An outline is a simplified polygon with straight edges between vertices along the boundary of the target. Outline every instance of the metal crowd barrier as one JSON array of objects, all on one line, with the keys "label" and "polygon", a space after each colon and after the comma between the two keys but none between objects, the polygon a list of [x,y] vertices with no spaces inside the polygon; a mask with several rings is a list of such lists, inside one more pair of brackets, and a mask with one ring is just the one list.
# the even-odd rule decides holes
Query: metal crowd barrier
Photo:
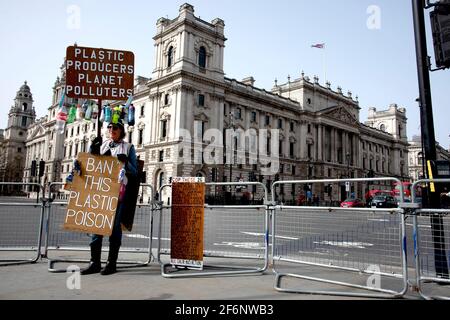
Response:
[{"label": "metal crowd barrier", "polygon": [[[170,255],[171,205],[162,205],[159,218],[157,238],[158,242],[157,248],[158,255],[157,259],[160,263],[162,276],[168,278],[199,277],[223,275],[256,274],[266,272],[269,262],[269,241],[268,237],[269,219],[268,205],[255,205],[243,206],[237,205],[229,206],[205,205],[204,228],[204,254],[205,259],[202,271],[192,270],[183,270],[161,260],[161,255]],[[238,183],[206,183],[206,187],[230,186],[260,186],[264,191],[264,199],[268,199],[268,190],[264,184],[257,182],[240,182]],[[262,266],[240,266],[232,264],[242,259],[263,260]],[[227,265],[218,265],[210,264],[210,258],[222,258],[227,260]],[[172,185],[163,185],[159,191],[160,201],[162,198],[164,189]],[[211,269],[216,271],[208,271]]]},{"label": "metal crowd barrier", "polygon": [[[17,258],[0,259],[0,266],[34,263],[39,260],[43,227],[44,208],[43,203],[39,201],[39,195],[43,187],[37,183],[9,183],[1,182],[0,185],[3,190],[3,186],[30,186],[38,189],[36,200],[22,197],[18,197],[12,201],[6,198],[1,197],[0,206],[0,252],[4,252],[8,251],[8,257],[10,257],[12,252],[19,257]],[[25,256],[24,252],[31,252],[31,257]]]},{"label": "metal crowd barrier", "polygon": [[415,253],[416,273],[417,288],[420,295],[426,300],[435,299],[450,300],[450,283],[449,274],[450,250],[450,208],[428,209],[420,208],[420,201],[417,194],[417,188],[420,184],[431,183],[437,184],[446,183],[450,183],[450,179],[437,179],[435,180],[420,180],[414,183],[411,190],[412,199],[412,203],[417,203],[418,208],[412,211],[414,232],[413,233]]},{"label": "metal crowd barrier", "polygon": [[[48,201],[46,206],[47,210],[45,225],[46,232],[44,256],[48,259],[48,272],[66,272],[66,269],[56,269],[54,264],[61,263],[88,263],[90,260],[90,249],[89,244],[91,240],[91,235],[63,230],[63,226],[67,208],[67,201],[58,201],[56,196],[55,201]],[[140,186],[143,193],[143,188],[148,188],[149,192],[149,203],[138,203],[137,205],[132,232],[123,232],[121,248],[119,252],[118,269],[147,266],[152,260],[152,235],[153,213],[155,209],[153,203],[153,189],[151,185],[145,184]],[[49,189],[48,198],[52,200],[52,187],[62,187],[65,183],[49,183]],[[124,260],[120,259],[125,253],[127,257],[131,254],[139,254],[140,260]],[[104,237],[103,242],[102,252],[108,252],[109,247],[108,242],[108,237]],[[52,254],[57,251],[58,257]]]},{"label": "metal crowd barrier", "polygon": [[[394,178],[380,178],[374,179],[308,180],[276,182],[271,186],[274,213],[272,223],[272,248],[273,270],[276,275],[275,290],[282,292],[347,296],[393,298],[402,297],[408,290],[408,283],[406,251],[405,220],[402,209],[396,208],[377,209],[367,208],[354,208],[276,206],[275,187],[282,184],[307,184],[338,183],[348,181],[352,183],[363,182],[386,181],[401,182]],[[293,286],[293,278],[324,283],[335,286],[366,290],[370,292],[361,292],[353,290],[336,291],[328,290],[308,290],[300,288],[282,288],[282,278],[289,282],[289,287]],[[389,277],[395,284],[389,283],[390,288],[381,288],[381,277]],[[403,190],[401,190],[401,202],[403,202]]]}]

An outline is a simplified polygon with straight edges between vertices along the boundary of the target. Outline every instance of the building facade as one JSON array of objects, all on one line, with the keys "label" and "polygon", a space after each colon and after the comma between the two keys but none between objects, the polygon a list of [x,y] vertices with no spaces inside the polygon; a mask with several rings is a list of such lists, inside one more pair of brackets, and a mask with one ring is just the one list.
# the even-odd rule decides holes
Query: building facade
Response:
[{"label": "building facade", "polygon": [[[426,164],[424,162],[424,152],[422,146],[422,141],[420,136],[413,136],[412,140],[409,143],[408,153],[409,171],[409,175],[412,182],[422,179],[424,179],[424,168]],[[437,160],[450,161],[450,152],[446,149],[436,143],[436,156]]]},{"label": "building facade", "polygon": [[[358,100],[350,91],[345,95],[339,87],[334,91],[329,82],[322,86],[317,77],[311,79],[302,73],[299,78],[280,85],[276,82],[271,91],[257,88],[253,76],[239,81],[225,77],[224,67],[225,45],[225,22],[218,18],[208,22],[195,16],[193,6],[184,3],[180,8],[178,17],[174,19],[160,18],[157,22],[157,31],[153,39],[155,48],[155,66],[151,78],[140,77],[136,78],[133,105],[136,109],[136,125],[128,128],[126,139],[134,144],[138,155],[145,163],[146,181],[157,190],[175,176],[204,176],[206,181],[229,182],[256,180],[269,186],[276,180],[289,180],[364,177],[373,172],[375,176],[393,176],[404,180],[408,178],[408,148],[405,109],[393,104],[385,111],[370,109],[368,121],[364,124],[359,119],[360,108]],[[53,104],[49,108],[47,116],[36,122],[30,129],[27,138],[27,162],[24,181],[30,181],[27,171],[33,159],[42,158],[46,160],[46,180],[51,181],[63,181],[71,169],[72,163],[78,152],[87,151],[96,133],[95,124],[81,120],[67,126],[65,135],[59,135],[54,130],[56,111],[65,81],[64,67],[53,89]],[[313,193],[326,201],[339,201],[347,196],[345,185],[333,185],[333,192],[325,193],[325,184],[312,185]],[[294,201],[305,190],[304,186],[288,184],[277,188],[277,200]],[[279,162],[272,174],[261,174],[270,165],[258,160],[261,155],[279,154]],[[351,186],[351,192],[361,197],[370,186],[360,183]],[[211,188],[210,192],[239,192],[236,190]],[[258,191],[250,190],[254,198],[262,196]],[[170,198],[170,190],[163,190],[163,197]],[[255,154],[258,161],[250,161]],[[66,100],[67,104],[80,102]],[[390,188],[389,184],[378,187]]]}]

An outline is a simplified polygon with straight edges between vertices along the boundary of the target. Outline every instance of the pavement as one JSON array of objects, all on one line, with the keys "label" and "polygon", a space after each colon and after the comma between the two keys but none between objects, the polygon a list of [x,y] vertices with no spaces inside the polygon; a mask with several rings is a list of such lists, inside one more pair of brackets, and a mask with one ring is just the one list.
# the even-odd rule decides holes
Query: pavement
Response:
[{"label": "pavement", "polygon": [[[263,301],[292,300],[368,300],[380,298],[373,298],[318,294],[303,294],[280,292],[274,289],[275,277],[272,267],[262,274],[220,275],[201,277],[166,278],[161,275],[161,265],[156,262],[151,262],[146,266],[121,268],[118,273],[106,277],[99,274],[78,277],[78,274],[64,272],[70,266],[85,267],[87,263],[60,262],[55,264],[55,269],[60,269],[61,273],[53,273],[48,271],[48,259],[42,258],[36,262],[18,265],[0,266],[0,300],[162,300],[259,300]],[[328,278],[333,277],[341,281],[348,281],[363,285],[367,282],[368,275],[346,272],[337,271],[325,268],[320,269],[310,266],[294,266],[290,265],[283,271],[301,273],[310,277]],[[282,282],[283,287],[314,291],[319,290],[353,293],[372,293],[365,290],[361,290],[314,281],[287,278]],[[215,260],[205,260],[205,265],[244,266],[257,267],[262,265],[262,261],[223,259]],[[382,279],[381,283],[383,287],[401,288],[401,283],[398,279],[388,280]],[[17,258],[20,253],[14,252],[0,251],[0,260]],[[403,299],[416,300],[421,299],[417,292],[409,290]],[[58,256],[66,259],[79,258],[79,253],[66,252],[64,255],[57,251]],[[130,260],[137,257],[122,252],[120,258]],[[198,271],[179,271],[170,274],[195,274]],[[285,267],[277,263],[276,268],[281,270]],[[219,268],[214,271],[229,270],[225,268]],[[449,290],[448,285],[447,287],[441,290]],[[210,271],[209,267],[204,271]]]}]

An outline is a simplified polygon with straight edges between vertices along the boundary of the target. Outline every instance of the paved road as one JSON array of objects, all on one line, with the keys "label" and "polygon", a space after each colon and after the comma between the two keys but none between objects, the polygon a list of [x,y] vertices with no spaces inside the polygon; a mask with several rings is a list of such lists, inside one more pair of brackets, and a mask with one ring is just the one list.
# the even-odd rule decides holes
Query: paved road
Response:
[{"label": "paved road", "polygon": [[[365,270],[370,265],[378,265],[384,273],[401,273],[400,265],[401,243],[398,217],[384,212],[370,213],[343,211],[336,212],[305,210],[300,214],[297,210],[277,210],[275,256],[297,260],[301,259],[312,262]],[[205,252],[223,255],[255,256],[264,257],[264,218],[265,210],[216,209],[205,209]],[[28,200],[23,199],[24,206],[0,206],[0,247],[13,247],[19,244],[23,246],[36,246],[41,210]],[[50,231],[49,244],[50,248],[88,248],[89,236],[85,234],[66,232],[61,228],[65,215],[65,205],[56,205],[51,212],[49,220],[44,219],[44,230]],[[151,212],[148,206],[137,210],[133,233],[124,233],[123,248],[149,248],[149,229]],[[300,270],[296,265],[282,263],[277,260],[276,267],[278,271],[300,272],[316,276],[321,272],[325,278],[330,277],[330,271],[313,269],[309,272],[303,266]],[[164,220],[161,237],[162,249],[168,251],[170,244],[170,221],[168,211],[163,210]],[[411,220],[406,222],[410,275],[414,275],[412,232]],[[49,255],[52,259],[62,257],[89,259],[88,252],[71,252],[50,250]],[[159,218],[156,214],[154,220],[153,248],[155,248],[158,235]],[[429,233],[430,227],[424,219],[420,227]],[[260,261],[250,263],[260,267]],[[139,254],[139,260],[146,257]],[[185,296],[171,295],[172,298]],[[250,264],[247,259],[243,265]],[[164,256],[165,262],[169,256]],[[398,287],[398,282],[392,285]],[[109,295],[105,298],[115,298]],[[46,269],[40,265],[39,269]]]}]

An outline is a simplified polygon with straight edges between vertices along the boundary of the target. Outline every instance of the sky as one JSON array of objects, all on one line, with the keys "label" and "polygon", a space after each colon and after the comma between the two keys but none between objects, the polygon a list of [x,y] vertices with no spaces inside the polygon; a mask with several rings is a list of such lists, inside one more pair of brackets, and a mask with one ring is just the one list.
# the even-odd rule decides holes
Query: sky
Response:
[{"label": "sky", "polygon": [[[411,0],[342,0],[338,1],[322,0],[194,0],[184,1],[126,0],[69,0],[18,0],[12,1],[0,0],[0,39],[3,48],[0,52],[0,102],[5,116],[0,118],[0,129],[7,126],[7,114],[13,103],[17,91],[26,79],[32,91],[37,117],[45,116],[52,100],[52,88],[59,73],[67,47],[76,43],[80,46],[105,48],[132,51],[135,55],[135,75],[150,77],[155,65],[153,39],[156,32],[156,22],[161,16],[172,19],[178,16],[180,5],[187,2],[194,6],[196,16],[209,22],[216,18],[224,19],[226,42],[224,68],[227,77],[239,80],[252,75],[256,81],[255,86],[270,91],[276,78],[279,84],[287,82],[287,77],[298,79],[302,71],[311,78],[315,75],[319,76],[322,86],[328,80],[335,92],[340,85],[344,93],[351,92],[359,97],[361,110],[360,122],[366,121],[369,106],[385,111],[392,102],[406,108],[408,120],[408,138],[420,134],[420,122],[419,109],[415,100],[419,97]],[[447,149],[450,144],[450,130],[447,122],[450,117],[448,91],[450,83],[450,69],[431,73],[431,83],[436,140]],[[434,63],[434,54],[427,11],[425,18],[427,25],[428,52]],[[310,48],[316,43],[325,43],[325,50]]]}]

